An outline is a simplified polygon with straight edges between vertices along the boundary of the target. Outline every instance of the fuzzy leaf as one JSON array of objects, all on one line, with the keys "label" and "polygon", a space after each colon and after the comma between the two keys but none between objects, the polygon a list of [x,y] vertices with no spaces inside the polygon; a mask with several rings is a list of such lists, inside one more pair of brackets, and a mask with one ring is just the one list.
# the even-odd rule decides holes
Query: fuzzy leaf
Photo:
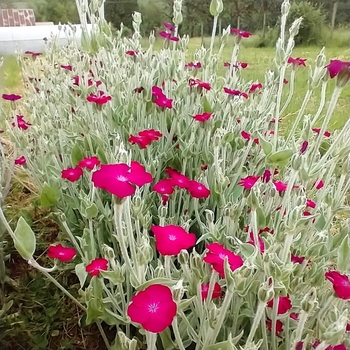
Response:
[{"label": "fuzzy leaf", "polygon": [[32,258],[36,248],[36,240],[35,235],[31,228],[23,218],[24,217],[20,217],[17,224],[16,228],[14,232],[14,245],[16,249],[23,259],[28,260]]},{"label": "fuzzy leaf", "polygon": [[41,206],[46,207],[51,207],[57,204],[58,198],[58,193],[53,188],[46,184],[45,185],[41,192],[40,198],[40,202]]},{"label": "fuzzy leaf", "polygon": [[80,287],[82,288],[84,286],[86,279],[88,275],[88,274],[85,269],[85,265],[84,263],[80,263],[75,266],[75,272],[78,278],[80,283]]},{"label": "fuzzy leaf", "polygon": [[81,150],[78,144],[76,144],[73,148],[72,150],[71,159],[74,166],[77,166],[79,161],[83,159],[83,155]]},{"label": "fuzzy leaf", "polygon": [[211,106],[208,101],[206,97],[204,96],[202,100],[203,108],[204,112],[208,113],[212,113],[213,111]]},{"label": "fuzzy leaf", "polygon": [[343,240],[339,248],[338,253],[338,257],[337,266],[338,270],[342,273],[347,273],[348,268],[349,264],[350,256],[350,251],[349,244],[350,244],[348,235]]},{"label": "fuzzy leaf", "polygon": [[293,151],[290,149],[286,149],[288,150],[284,150],[276,152],[268,156],[267,159],[270,164],[283,163],[284,163],[289,160],[292,156],[293,155]]},{"label": "fuzzy leaf", "polygon": [[259,142],[262,147],[263,150],[266,156],[269,156],[271,153],[273,148],[272,144],[265,139],[259,132],[258,134],[259,138],[260,142]]}]

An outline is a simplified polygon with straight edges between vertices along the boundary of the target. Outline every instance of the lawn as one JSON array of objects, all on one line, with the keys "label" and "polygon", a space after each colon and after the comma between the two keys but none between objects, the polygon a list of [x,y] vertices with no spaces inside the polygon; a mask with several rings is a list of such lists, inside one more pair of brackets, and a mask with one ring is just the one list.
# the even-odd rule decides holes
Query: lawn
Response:
[{"label": "lawn", "polygon": [[[11,280],[6,286],[5,292],[7,297],[13,299],[14,305],[0,324],[0,331],[7,327],[4,340],[0,337],[7,349],[20,349],[24,348],[39,349],[89,349],[98,348],[93,327],[82,332],[76,325],[81,316],[73,306],[57,292],[54,286],[47,286],[45,280],[37,273],[29,268],[16,254],[12,254],[10,259],[7,263]],[[59,235],[59,231],[49,212],[43,212],[37,207],[35,190],[27,179],[17,174],[10,194],[6,203],[7,214],[15,221],[18,216],[22,215],[31,223],[40,243],[38,251],[39,255],[44,253],[44,248]],[[247,46],[242,46],[239,57],[240,62],[248,62],[248,67],[241,72],[245,80],[264,82],[264,75],[267,70],[273,67],[275,48],[257,48],[249,47],[249,42]],[[0,92],[15,93],[21,94],[24,90],[21,80],[20,70],[15,57],[5,57],[3,65],[0,70]],[[301,67],[296,76],[296,87],[292,102],[283,117],[284,127],[288,126],[295,116],[307,90],[308,68]],[[336,129],[341,128],[349,117],[349,109],[350,89],[346,89],[340,98],[330,129]],[[293,57],[307,58],[307,63],[312,65],[321,48],[317,47],[297,47],[293,53]],[[327,60],[338,58],[343,60],[350,61],[350,49],[332,47],[326,50]],[[219,74],[225,74],[224,61],[230,61],[232,45],[227,45],[219,64],[220,68]],[[193,38],[189,45],[188,60],[193,60],[195,50],[200,47],[202,41],[198,38]],[[318,88],[306,109],[311,114],[317,110],[320,93]],[[57,279],[72,279],[72,285],[76,282],[70,273],[62,273]],[[328,102],[334,85],[334,81],[328,87],[327,96]],[[0,109],[0,130],[3,126],[4,114]],[[157,40],[155,48],[159,50],[163,41]],[[289,88],[287,84],[285,90],[285,99]],[[204,40],[208,48],[208,39]],[[288,69],[288,80],[291,69]],[[9,246],[7,253],[12,250]]]}]

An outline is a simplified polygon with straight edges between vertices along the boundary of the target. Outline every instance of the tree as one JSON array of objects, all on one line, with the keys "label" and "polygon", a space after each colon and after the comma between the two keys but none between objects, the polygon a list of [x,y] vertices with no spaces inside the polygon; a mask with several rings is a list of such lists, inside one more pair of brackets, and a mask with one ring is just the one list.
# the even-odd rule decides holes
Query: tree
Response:
[{"label": "tree", "polygon": [[132,29],[132,15],[135,11],[139,13],[139,6],[137,0],[106,0],[105,5],[105,16],[106,20],[112,24],[114,28],[119,28],[122,22],[126,27]]}]

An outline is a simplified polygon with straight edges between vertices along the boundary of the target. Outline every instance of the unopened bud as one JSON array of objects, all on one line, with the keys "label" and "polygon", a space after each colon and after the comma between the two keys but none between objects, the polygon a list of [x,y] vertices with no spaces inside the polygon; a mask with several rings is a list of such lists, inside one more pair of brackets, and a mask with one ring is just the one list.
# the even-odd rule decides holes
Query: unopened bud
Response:
[{"label": "unopened bud", "polygon": [[298,34],[300,27],[301,24],[303,19],[304,18],[300,17],[299,18],[295,20],[289,30],[290,36],[293,38]]},{"label": "unopened bud", "polygon": [[289,12],[290,8],[290,4],[289,0],[284,0],[283,4],[282,2],[281,11],[283,16],[287,16]]},{"label": "unopened bud", "polygon": [[178,260],[181,265],[186,265],[188,263],[189,259],[189,255],[188,251],[183,249],[183,251],[182,249],[178,256]]},{"label": "unopened bud", "polygon": [[222,0],[211,0],[210,7],[210,11],[211,15],[215,17],[219,15],[223,10],[223,4]]},{"label": "unopened bud", "polygon": [[307,313],[309,314],[318,306],[316,289],[313,286],[310,291],[304,297],[301,303],[301,309]]},{"label": "unopened bud", "polygon": [[266,303],[274,298],[275,293],[274,292],[274,285],[272,277],[271,279],[270,277],[268,281],[263,283],[259,289],[258,292],[258,298],[260,302]]}]

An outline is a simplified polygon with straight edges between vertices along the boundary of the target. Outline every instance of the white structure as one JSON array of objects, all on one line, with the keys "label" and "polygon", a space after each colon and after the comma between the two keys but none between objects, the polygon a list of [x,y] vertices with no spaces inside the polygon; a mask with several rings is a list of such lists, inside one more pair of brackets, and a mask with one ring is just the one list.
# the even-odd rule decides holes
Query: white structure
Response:
[{"label": "white structure", "polygon": [[[76,29],[74,34],[70,26],[66,25],[37,25],[33,26],[11,27],[0,27],[0,55],[12,55],[26,51],[39,52],[45,52],[45,39],[50,40],[53,35],[57,40],[57,44],[60,46],[66,45],[73,36],[74,35],[74,41],[79,45],[81,40],[82,29],[80,25],[72,25]],[[90,32],[92,28],[92,25],[87,25]]]}]

